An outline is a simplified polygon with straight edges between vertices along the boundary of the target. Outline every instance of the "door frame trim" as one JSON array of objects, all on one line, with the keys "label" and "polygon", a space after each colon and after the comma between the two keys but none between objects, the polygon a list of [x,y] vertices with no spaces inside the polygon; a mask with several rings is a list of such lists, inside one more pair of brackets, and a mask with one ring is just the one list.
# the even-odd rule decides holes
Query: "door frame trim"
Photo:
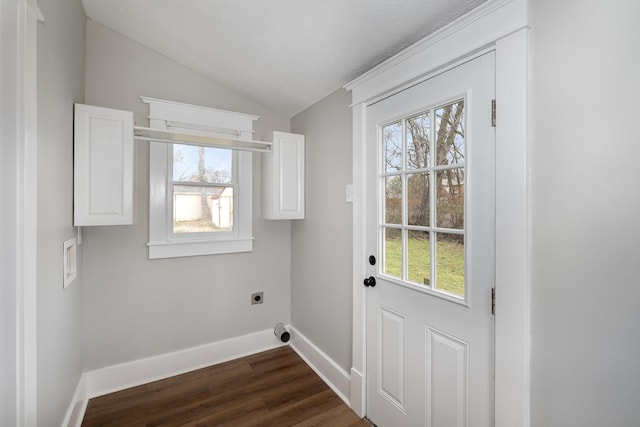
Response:
[{"label": "door frame trim", "polygon": [[527,145],[529,31],[526,0],[490,0],[479,7],[344,86],[352,93],[353,135],[353,328],[350,406],[360,416],[366,416],[366,292],[361,280],[366,276],[365,219],[366,195],[364,191],[366,172],[365,157],[367,108],[372,104],[445,71],[488,50],[496,50],[496,98],[498,113],[496,132],[496,288],[498,304],[495,321],[495,427],[530,426],[529,404],[530,322],[530,260],[529,256],[530,236],[529,191]]},{"label": "door frame trim", "polygon": [[17,0],[2,8],[3,13],[8,12],[3,18],[2,37],[14,38],[13,45],[2,46],[2,52],[7,54],[9,66],[1,81],[4,98],[0,106],[5,114],[1,119],[3,127],[1,133],[6,144],[0,152],[0,163],[4,169],[2,174],[2,193],[10,202],[2,216],[4,220],[0,228],[9,255],[1,261],[0,275],[2,279],[3,292],[8,299],[1,306],[8,311],[10,319],[0,332],[7,335],[7,348],[2,355],[7,357],[7,365],[1,369],[14,367],[14,376],[7,381],[1,393],[8,393],[7,403],[0,410],[5,412],[3,419],[13,421],[17,426],[28,427],[37,425],[37,280],[36,272],[37,250],[37,70],[37,33],[38,21],[45,21],[36,0]]}]

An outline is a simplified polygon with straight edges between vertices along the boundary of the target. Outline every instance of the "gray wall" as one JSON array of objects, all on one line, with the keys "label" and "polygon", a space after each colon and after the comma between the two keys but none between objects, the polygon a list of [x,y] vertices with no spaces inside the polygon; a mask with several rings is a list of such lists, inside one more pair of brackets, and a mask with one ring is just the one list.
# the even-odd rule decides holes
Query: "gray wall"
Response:
[{"label": "gray wall", "polygon": [[[213,342],[270,328],[277,322],[290,322],[290,221],[266,221],[259,218],[259,156],[254,154],[254,251],[250,253],[152,260],[148,260],[148,143],[138,143],[136,147],[135,176],[135,224],[128,226],[89,227],[84,228],[84,327],[83,336],[85,369],[89,370]],[[175,62],[91,20],[87,20],[86,100],[87,104],[133,111],[137,124],[147,125],[148,106],[140,102],[141,95],[259,115],[255,127],[257,139],[272,130],[289,131],[289,120],[246,97],[230,90]],[[250,293],[259,290],[265,291],[264,305],[250,306]]]},{"label": "gray wall", "polygon": [[638,398],[640,394],[640,344],[638,337],[640,292],[638,239],[640,235],[640,194],[637,186],[640,181],[640,140],[636,126],[640,112],[637,104],[640,93],[640,31],[637,24],[640,3],[635,1],[536,0],[531,3],[533,21],[532,96],[532,268],[532,382],[531,399],[532,427],[610,426],[636,426],[640,421]]},{"label": "gray wall", "polygon": [[345,202],[345,185],[352,183],[352,136],[351,95],[347,91],[340,89],[294,117],[291,122],[292,132],[304,134],[306,138],[306,216],[304,220],[292,221],[291,256],[291,272],[292,324],[345,370],[349,372],[352,365],[352,205]]},{"label": "gray wall", "polygon": [[47,21],[38,24],[38,160],[37,297],[37,360],[38,426],[59,426],[62,422],[81,374],[82,275],[63,291],[62,251],[65,240],[75,237],[75,230],[72,224],[73,190],[73,103],[84,100],[85,34],[86,19],[80,0],[39,0],[39,6]]}]

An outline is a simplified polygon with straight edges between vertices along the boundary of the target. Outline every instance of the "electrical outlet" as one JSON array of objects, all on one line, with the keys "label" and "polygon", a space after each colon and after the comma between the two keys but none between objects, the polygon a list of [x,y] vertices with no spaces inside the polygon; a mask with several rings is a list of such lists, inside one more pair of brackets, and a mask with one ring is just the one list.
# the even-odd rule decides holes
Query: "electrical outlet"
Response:
[{"label": "electrical outlet", "polygon": [[251,295],[251,305],[262,304],[264,299],[263,294],[263,292],[256,292],[252,294]]}]

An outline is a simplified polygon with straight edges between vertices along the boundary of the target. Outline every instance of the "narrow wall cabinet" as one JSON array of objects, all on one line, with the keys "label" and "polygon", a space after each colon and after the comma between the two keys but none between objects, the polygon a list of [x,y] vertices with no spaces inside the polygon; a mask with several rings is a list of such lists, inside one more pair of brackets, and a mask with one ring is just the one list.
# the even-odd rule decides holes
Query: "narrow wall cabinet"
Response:
[{"label": "narrow wall cabinet", "polygon": [[133,178],[134,158],[133,135],[133,113],[129,112],[80,104],[75,104],[74,141],[74,226],[124,225],[133,223]]},{"label": "narrow wall cabinet", "polygon": [[263,219],[276,220],[303,219],[305,215],[305,200],[304,196],[305,182],[304,160],[305,154],[304,135],[281,132],[271,132],[264,140],[273,143],[272,153],[262,153],[261,206]]}]

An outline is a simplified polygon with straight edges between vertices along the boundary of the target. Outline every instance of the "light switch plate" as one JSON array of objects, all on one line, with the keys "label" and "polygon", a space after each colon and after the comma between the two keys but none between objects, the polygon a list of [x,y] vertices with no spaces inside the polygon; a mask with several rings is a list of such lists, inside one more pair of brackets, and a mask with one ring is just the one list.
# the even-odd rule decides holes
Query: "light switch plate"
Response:
[{"label": "light switch plate", "polygon": [[347,186],[346,184],[346,202],[350,203],[353,202],[353,186],[352,184],[348,184]]}]

